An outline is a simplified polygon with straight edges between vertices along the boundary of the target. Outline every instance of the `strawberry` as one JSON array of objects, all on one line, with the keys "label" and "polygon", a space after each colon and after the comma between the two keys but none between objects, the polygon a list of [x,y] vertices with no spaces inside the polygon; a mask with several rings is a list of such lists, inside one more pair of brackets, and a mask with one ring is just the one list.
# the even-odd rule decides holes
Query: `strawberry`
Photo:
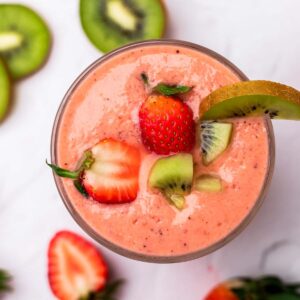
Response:
[{"label": "strawberry", "polygon": [[273,276],[266,276],[258,278],[239,278],[228,280],[220,284],[210,291],[210,293],[203,300],[263,300],[280,299],[293,300],[300,299],[300,286],[298,283],[288,284],[284,283],[280,278]]},{"label": "strawberry", "polygon": [[76,234],[68,231],[59,231],[53,238],[50,243],[48,251],[48,278],[51,289],[54,295],[61,300],[68,300],[89,299],[90,294],[103,290],[107,281],[108,269],[101,255],[93,245]]},{"label": "strawberry", "polygon": [[47,163],[54,171],[58,176],[70,178],[74,180],[75,187],[85,196],[90,196],[95,200],[102,203],[123,203],[132,201],[137,197],[138,187],[138,181],[140,162],[140,153],[136,148],[125,143],[109,138],[101,141],[89,150],[85,152],[80,167],[74,171],[70,171],[51,164]]},{"label": "strawberry", "polygon": [[195,144],[195,124],[193,118],[193,113],[189,106],[183,102],[178,98],[174,96],[168,96],[156,94],[151,94],[142,105],[139,112],[139,118],[141,134],[143,143],[147,149],[158,154],[166,155],[171,153],[186,152],[190,152]]}]

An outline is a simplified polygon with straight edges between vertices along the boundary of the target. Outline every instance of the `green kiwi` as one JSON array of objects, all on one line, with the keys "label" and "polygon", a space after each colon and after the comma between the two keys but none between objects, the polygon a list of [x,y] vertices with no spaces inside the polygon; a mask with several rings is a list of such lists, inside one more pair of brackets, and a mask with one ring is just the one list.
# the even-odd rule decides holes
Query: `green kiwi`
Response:
[{"label": "green kiwi", "polygon": [[271,118],[278,119],[283,119],[300,120],[300,92],[288,86],[274,82],[258,80],[259,81],[251,81],[241,82],[231,85],[223,87],[213,92],[202,101],[200,107],[200,115],[203,120],[213,120],[236,117],[255,116],[260,116],[267,115]]},{"label": "green kiwi", "polygon": [[6,115],[7,112],[9,107],[11,94],[11,83],[9,75],[5,66],[3,62],[0,59],[0,123]]},{"label": "green kiwi", "polygon": [[153,166],[150,172],[149,181],[149,185],[151,188],[155,188],[161,191],[161,192],[172,205],[179,209],[183,209],[185,204],[185,200],[184,195],[190,194],[193,178],[193,159],[191,154],[184,154],[182,153],[171,156],[158,159]]},{"label": "green kiwi", "polygon": [[51,40],[50,34],[47,26],[40,16],[28,7],[17,4],[0,4],[0,55],[5,61],[13,79],[18,79],[26,76],[37,70],[45,61],[49,53]]},{"label": "green kiwi", "polygon": [[197,191],[210,192],[218,192],[222,190],[222,183],[220,178],[215,176],[205,174],[198,177],[195,181],[194,187]]},{"label": "green kiwi", "polygon": [[166,19],[164,6],[160,0],[80,0],[80,14],[82,26],[90,41],[100,50],[104,52],[108,52],[127,43],[149,39],[161,38],[164,34]]},{"label": "green kiwi", "polygon": [[213,161],[218,157],[225,151],[229,144],[232,132],[233,125],[230,123],[224,123],[208,121],[200,122],[200,140],[201,144],[202,160],[205,165],[207,165]]}]

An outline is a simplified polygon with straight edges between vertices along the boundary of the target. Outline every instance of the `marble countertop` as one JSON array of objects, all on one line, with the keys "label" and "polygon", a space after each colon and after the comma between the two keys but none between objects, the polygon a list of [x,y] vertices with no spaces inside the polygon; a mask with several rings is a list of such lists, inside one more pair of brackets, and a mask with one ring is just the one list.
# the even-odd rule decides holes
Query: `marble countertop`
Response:
[{"label": "marble countertop", "polygon": [[[54,40],[51,56],[47,64],[40,72],[16,85],[13,113],[0,127],[1,144],[0,175],[0,266],[9,270],[14,276],[14,291],[6,297],[13,300],[54,299],[48,288],[46,264],[46,252],[50,237],[59,229],[71,229],[87,237],[70,216],[59,197],[51,173],[43,161],[49,156],[50,136],[55,113],[65,92],[76,76],[101,54],[89,43],[80,26],[78,15],[78,0],[54,0],[50,1],[32,0],[20,1],[38,10],[45,18],[51,27]],[[116,276],[127,280],[119,295],[119,300],[201,300],[210,287],[220,280],[235,275],[255,275],[265,273],[277,273],[290,280],[300,280],[300,203],[299,199],[300,155],[300,122],[274,121],[276,141],[276,166],[272,184],[263,206],[249,227],[235,240],[215,253],[191,262],[168,265],[158,265],[133,261],[101,248]],[[191,41],[215,50],[236,64],[252,79],[268,79],[300,87],[300,41],[299,36],[300,20],[299,16],[300,4],[299,0],[230,0],[168,0],[170,23],[168,37]],[[8,0],[0,2],[17,2]]]}]

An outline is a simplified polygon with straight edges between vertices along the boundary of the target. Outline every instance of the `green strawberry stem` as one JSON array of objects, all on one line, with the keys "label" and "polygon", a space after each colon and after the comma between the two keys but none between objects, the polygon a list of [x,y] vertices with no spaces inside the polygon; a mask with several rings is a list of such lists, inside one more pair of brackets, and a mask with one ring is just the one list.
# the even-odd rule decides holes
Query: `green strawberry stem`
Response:
[{"label": "green strawberry stem", "polygon": [[[192,87],[185,86],[181,85],[169,85],[162,83],[157,84],[152,90],[153,91],[163,95],[168,96],[180,94],[189,92],[192,88]],[[143,82],[148,88],[149,85],[149,81],[148,77],[146,73],[141,73],[141,75],[140,75]]]},{"label": "green strawberry stem", "polygon": [[11,290],[10,284],[11,278],[11,277],[5,270],[1,270],[0,268],[0,293],[6,292],[10,290]]},{"label": "green strawberry stem", "polygon": [[86,151],[84,154],[80,164],[79,163],[79,168],[78,168],[74,171],[67,170],[53,164],[47,162],[47,160],[46,159],[46,163],[55,173],[55,174],[61,177],[73,179],[75,188],[85,197],[88,197],[88,194],[82,184],[81,179],[82,173],[86,170],[90,169],[93,164],[95,160],[92,155],[92,151]]},{"label": "green strawberry stem", "polygon": [[78,300],[116,300],[116,297],[115,299],[114,295],[118,289],[123,283],[123,280],[117,280],[113,282],[107,284],[104,289],[99,292],[95,292],[91,293],[85,297],[82,297]]}]

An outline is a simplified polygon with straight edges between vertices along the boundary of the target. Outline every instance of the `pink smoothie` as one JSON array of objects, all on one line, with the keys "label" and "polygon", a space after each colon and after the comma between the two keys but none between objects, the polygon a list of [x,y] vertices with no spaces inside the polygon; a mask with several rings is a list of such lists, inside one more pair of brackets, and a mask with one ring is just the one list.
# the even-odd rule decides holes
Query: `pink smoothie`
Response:
[{"label": "pink smoothie", "polygon": [[198,108],[201,100],[213,90],[240,80],[238,76],[230,69],[211,57],[189,48],[164,45],[135,48],[117,55],[93,69],[74,90],[64,110],[58,131],[57,148],[57,163],[62,167],[73,169],[84,151],[102,139],[110,137],[139,147],[143,157],[139,177],[140,189],[136,200],[132,203],[117,205],[100,204],[92,199],[85,199],[74,189],[71,179],[62,179],[64,189],[73,207],[85,222],[103,238],[123,248],[146,255],[165,256],[180,255],[198,251],[214,244],[230,234],[246,217],[255,204],[261,192],[268,171],[269,149],[267,126],[263,118],[250,118],[231,121],[234,125],[232,141],[229,147],[220,157],[207,167],[202,165],[199,155],[199,145],[195,147],[194,155],[197,165],[197,174],[214,173],[223,180],[223,191],[215,193],[198,192],[194,191],[186,198],[186,208],[180,211],[171,206],[159,192],[151,190],[147,184],[149,170],[158,157],[146,151],[141,143],[138,121],[138,109],[147,96],[147,91],[139,76],[143,72],[147,73],[151,86],[160,82],[193,86],[193,91],[184,96],[187,104],[192,108],[196,120],[198,116]]}]

